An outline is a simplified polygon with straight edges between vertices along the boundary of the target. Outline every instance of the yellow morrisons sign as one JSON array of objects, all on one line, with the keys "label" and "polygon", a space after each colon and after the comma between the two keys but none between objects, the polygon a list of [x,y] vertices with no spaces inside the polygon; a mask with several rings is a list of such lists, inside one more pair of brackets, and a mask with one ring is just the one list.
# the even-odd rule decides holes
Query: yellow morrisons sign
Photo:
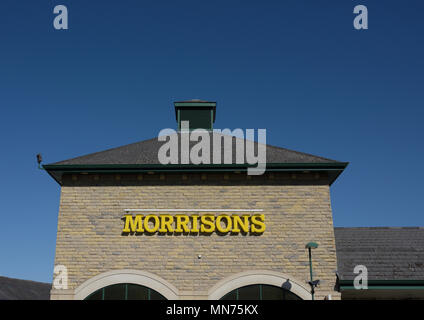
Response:
[{"label": "yellow morrisons sign", "polygon": [[215,232],[222,233],[242,233],[262,233],[266,230],[265,222],[265,218],[263,214],[255,214],[251,215],[245,214],[241,215],[233,214],[232,215],[222,214],[217,215],[207,214],[200,215],[196,214],[189,215],[185,214],[178,214],[174,215],[166,214],[147,214],[149,215],[138,214],[134,215],[130,214],[125,214],[123,220],[125,221],[122,233],[129,233],[208,233],[207,234]]}]

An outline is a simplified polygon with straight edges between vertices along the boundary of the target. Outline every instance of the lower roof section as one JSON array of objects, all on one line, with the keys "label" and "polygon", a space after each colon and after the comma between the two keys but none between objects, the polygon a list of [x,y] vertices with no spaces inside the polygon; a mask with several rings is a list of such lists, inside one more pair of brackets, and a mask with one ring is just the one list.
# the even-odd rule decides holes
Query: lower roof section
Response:
[{"label": "lower roof section", "polygon": [[372,287],[376,290],[383,289],[387,290],[396,288],[400,289],[405,288],[417,288],[424,289],[424,227],[374,227],[352,228],[339,228],[335,227],[335,234],[336,248],[338,263],[338,269],[339,281],[341,288],[348,289],[353,289],[353,280],[363,271],[355,273],[355,266],[365,266],[367,274],[368,282],[370,288]]}]

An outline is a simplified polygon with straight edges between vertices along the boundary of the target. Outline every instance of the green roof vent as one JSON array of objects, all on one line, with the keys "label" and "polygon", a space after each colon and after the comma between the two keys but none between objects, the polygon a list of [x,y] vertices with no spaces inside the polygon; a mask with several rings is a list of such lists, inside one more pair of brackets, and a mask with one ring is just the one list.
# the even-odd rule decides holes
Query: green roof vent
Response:
[{"label": "green roof vent", "polygon": [[189,129],[192,130],[197,129],[201,129],[212,130],[216,115],[216,102],[212,102],[194,99],[193,100],[174,102],[177,123],[179,132],[181,129],[181,121],[189,121]]}]

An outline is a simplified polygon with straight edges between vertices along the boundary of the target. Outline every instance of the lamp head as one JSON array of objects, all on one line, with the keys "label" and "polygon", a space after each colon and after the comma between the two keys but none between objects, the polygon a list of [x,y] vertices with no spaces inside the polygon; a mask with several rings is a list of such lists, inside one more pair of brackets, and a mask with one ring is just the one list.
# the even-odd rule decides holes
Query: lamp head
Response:
[{"label": "lamp head", "polygon": [[305,248],[310,249],[314,249],[318,247],[318,244],[314,242],[308,242],[305,247]]}]

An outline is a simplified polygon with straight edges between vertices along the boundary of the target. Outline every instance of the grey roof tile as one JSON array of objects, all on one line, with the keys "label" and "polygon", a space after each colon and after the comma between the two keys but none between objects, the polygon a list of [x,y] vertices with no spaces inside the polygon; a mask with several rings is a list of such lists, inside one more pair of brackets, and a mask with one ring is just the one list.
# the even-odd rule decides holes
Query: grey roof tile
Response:
[{"label": "grey roof tile", "polygon": [[16,279],[5,277],[0,276],[0,300],[50,300],[50,292],[52,285],[48,283],[45,283],[27,280]]},{"label": "grey roof tile", "polygon": [[[159,164],[158,155],[158,149],[166,142],[158,141],[158,137],[152,139],[146,140],[111,149],[82,156],[54,163],[52,165],[86,165],[109,164]],[[325,158],[270,145],[266,145],[266,157],[267,163],[337,163],[338,161]],[[236,141],[242,140],[232,136],[232,162],[236,164]],[[221,143],[221,156],[223,160],[223,153],[224,143]],[[212,158],[213,140],[211,137],[211,156]],[[224,135],[214,133],[214,137],[221,137]],[[197,142],[190,142],[190,150],[193,145],[197,144]],[[255,151],[258,144],[255,141]]]},{"label": "grey roof tile", "polygon": [[335,233],[338,267],[338,272],[341,280],[352,280],[357,275],[353,273],[355,265],[364,265],[367,267],[369,280],[424,280],[424,228],[414,227],[367,227],[363,228],[335,228]]}]

